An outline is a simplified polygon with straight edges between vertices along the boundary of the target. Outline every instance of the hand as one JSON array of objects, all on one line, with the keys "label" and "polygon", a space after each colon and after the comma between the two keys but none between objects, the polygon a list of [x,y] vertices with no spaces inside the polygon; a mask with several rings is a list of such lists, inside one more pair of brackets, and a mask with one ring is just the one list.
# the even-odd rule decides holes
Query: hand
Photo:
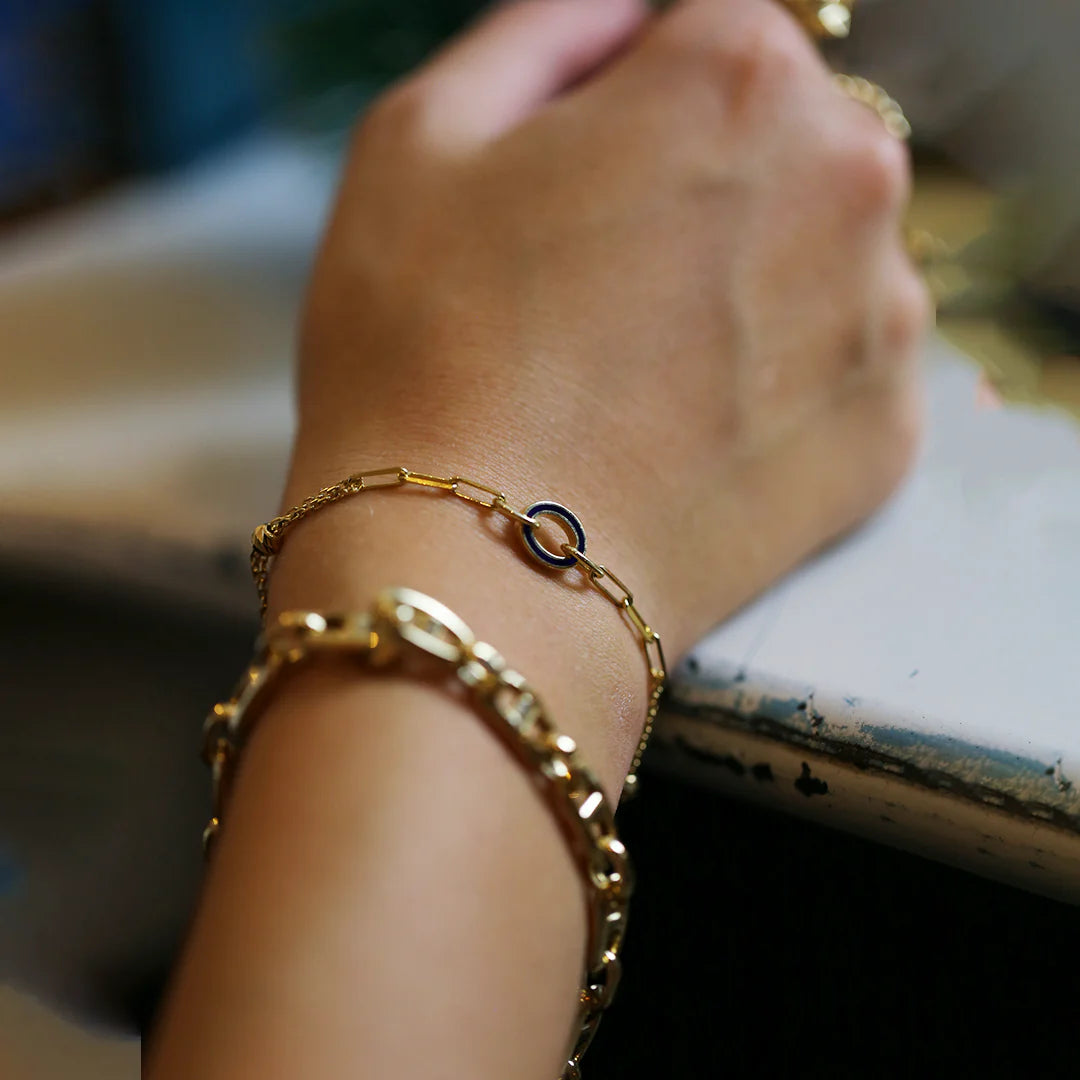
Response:
[{"label": "hand", "polygon": [[[681,647],[808,553],[869,514],[894,487],[912,456],[918,428],[916,357],[929,312],[925,293],[902,248],[898,229],[909,189],[906,152],[871,112],[840,95],[808,39],[773,0],[688,0],[652,19],[635,0],[528,0],[505,8],[379,100],[359,126],[312,286],[303,333],[300,434],[288,502],[362,465],[385,462],[466,473],[526,492],[556,493],[602,534],[611,566],[633,568],[640,596],[663,597],[663,625]],[[593,67],[622,42],[626,51],[596,72]]]},{"label": "hand", "polygon": [[[911,454],[916,424],[913,366],[927,305],[896,238],[907,187],[905,156],[869,112],[841,97],[794,23],[769,0],[689,0],[655,18],[636,0],[528,0],[502,9],[379,102],[360,127],[313,282],[303,336],[299,433],[286,504],[356,469],[394,463],[488,479],[520,498],[559,497],[582,515],[598,555],[630,583],[674,654],[772,577],[871,510],[896,482]],[[549,1078],[564,1059],[586,934],[580,884],[565,845],[527,777],[464,704],[441,687],[313,667],[282,688],[246,749],[205,897],[166,1006],[150,1071],[156,1080],[178,1077],[395,1075]],[[645,672],[629,631],[596,591],[556,588],[444,498],[400,491],[345,500],[302,523],[274,565],[271,606],[365,607],[380,584],[411,584],[446,601],[532,681],[616,800],[644,715]]]}]

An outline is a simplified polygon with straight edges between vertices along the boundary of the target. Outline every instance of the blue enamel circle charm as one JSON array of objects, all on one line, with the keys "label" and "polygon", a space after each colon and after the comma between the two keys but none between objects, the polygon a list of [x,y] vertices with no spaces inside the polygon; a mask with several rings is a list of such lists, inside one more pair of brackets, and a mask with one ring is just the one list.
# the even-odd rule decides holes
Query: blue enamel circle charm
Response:
[{"label": "blue enamel circle charm", "polygon": [[[526,510],[526,516],[532,518],[543,516],[554,518],[566,527],[569,534],[573,535],[572,546],[580,553],[585,554],[586,540],[584,529],[579,519],[566,507],[554,502],[542,501],[534,504]],[[537,560],[550,567],[562,569],[570,568],[576,565],[575,557],[568,555],[556,555],[545,548],[535,536],[535,530],[533,526],[523,524],[521,528],[524,541],[530,552]]]}]

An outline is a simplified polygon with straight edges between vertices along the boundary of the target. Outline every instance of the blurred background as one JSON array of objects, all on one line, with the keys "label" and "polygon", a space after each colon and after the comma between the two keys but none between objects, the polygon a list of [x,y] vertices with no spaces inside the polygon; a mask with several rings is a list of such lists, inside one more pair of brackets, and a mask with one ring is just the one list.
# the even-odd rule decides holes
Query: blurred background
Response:
[{"label": "blurred background", "polygon": [[[194,753],[200,716],[244,660],[253,625],[243,537],[274,510],[291,431],[290,368],[296,311],[348,128],[374,92],[422,58],[484,5],[466,0],[0,0],[0,616],[0,988],[0,1076],[13,1080],[136,1076],[139,1049],[132,1036],[151,1014],[197,887],[206,782]],[[913,126],[918,187],[911,217],[912,242],[938,300],[940,331],[981,366],[985,401],[1012,400],[1080,415],[1080,7],[1065,0],[861,0],[849,39],[828,46],[835,66],[877,80],[902,103]],[[754,905],[791,889],[770,863]],[[754,958],[728,943],[731,962],[755,987]],[[753,1059],[750,1043],[726,1048],[735,1064]]]},{"label": "blurred background", "polygon": [[1,208],[9,217],[65,202],[129,175],[178,168],[271,117],[308,130],[341,132],[380,85],[411,67],[483,5],[465,0],[430,0],[426,3],[346,3],[339,0],[159,0],[151,5],[131,0],[8,0],[0,11],[3,51],[0,141],[4,165]]},{"label": "blurred background", "polygon": [[[0,228],[8,232],[55,210],[114,190],[136,177],[163,177],[272,130],[331,163],[352,120],[379,88],[412,66],[484,6],[472,0],[190,0],[6,0],[0,9]],[[921,185],[912,217],[913,248],[927,264],[946,332],[981,359],[994,385],[1012,399],[1059,401],[1080,412],[1073,367],[1060,359],[1080,350],[1080,198],[1075,180],[1080,163],[1075,111],[1080,75],[1073,52],[1080,35],[1080,8],[1063,0],[950,0],[861,0],[851,37],[829,47],[834,66],[876,79],[900,100],[914,127]],[[293,153],[259,166],[259,183],[270,186],[299,158]]]}]

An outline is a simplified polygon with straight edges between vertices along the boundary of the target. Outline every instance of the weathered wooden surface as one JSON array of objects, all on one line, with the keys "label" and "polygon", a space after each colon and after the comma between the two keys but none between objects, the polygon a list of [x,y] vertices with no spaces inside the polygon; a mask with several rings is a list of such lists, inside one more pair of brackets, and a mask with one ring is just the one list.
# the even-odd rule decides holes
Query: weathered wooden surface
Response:
[{"label": "weathered wooden surface", "polygon": [[[715,777],[731,788],[730,756],[747,765],[769,746],[806,755],[812,768],[838,770],[825,799],[780,799],[795,809],[845,804],[835,822],[1049,894],[1080,900],[1080,468],[1080,426],[1060,411],[995,404],[971,367],[937,346],[929,370],[930,425],[924,458],[902,492],[872,523],[795,574],[702,642],[680,667],[663,734],[698,769],[715,757]],[[872,791],[878,786],[904,814],[886,812]]]}]

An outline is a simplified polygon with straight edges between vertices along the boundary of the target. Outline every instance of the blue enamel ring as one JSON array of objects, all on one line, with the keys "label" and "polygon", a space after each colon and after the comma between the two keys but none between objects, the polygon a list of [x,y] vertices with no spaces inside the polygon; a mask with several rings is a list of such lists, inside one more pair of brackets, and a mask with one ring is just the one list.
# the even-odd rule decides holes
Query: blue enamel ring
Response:
[{"label": "blue enamel ring", "polygon": [[[525,513],[530,518],[545,516],[554,518],[567,527],[574,537],[573,544],[577,551],[585,554],[586,540],[585,531],[580,521],[570,510],[558,503],[547,501],[541,501],[530,506]],[[547,550],[536,537],[533,526],[523,524],[521,528],[524,541],[530,552],[537,560],[553,568],[566,569],[576,565],[575,557],[567,555],[557,555]]]}]

